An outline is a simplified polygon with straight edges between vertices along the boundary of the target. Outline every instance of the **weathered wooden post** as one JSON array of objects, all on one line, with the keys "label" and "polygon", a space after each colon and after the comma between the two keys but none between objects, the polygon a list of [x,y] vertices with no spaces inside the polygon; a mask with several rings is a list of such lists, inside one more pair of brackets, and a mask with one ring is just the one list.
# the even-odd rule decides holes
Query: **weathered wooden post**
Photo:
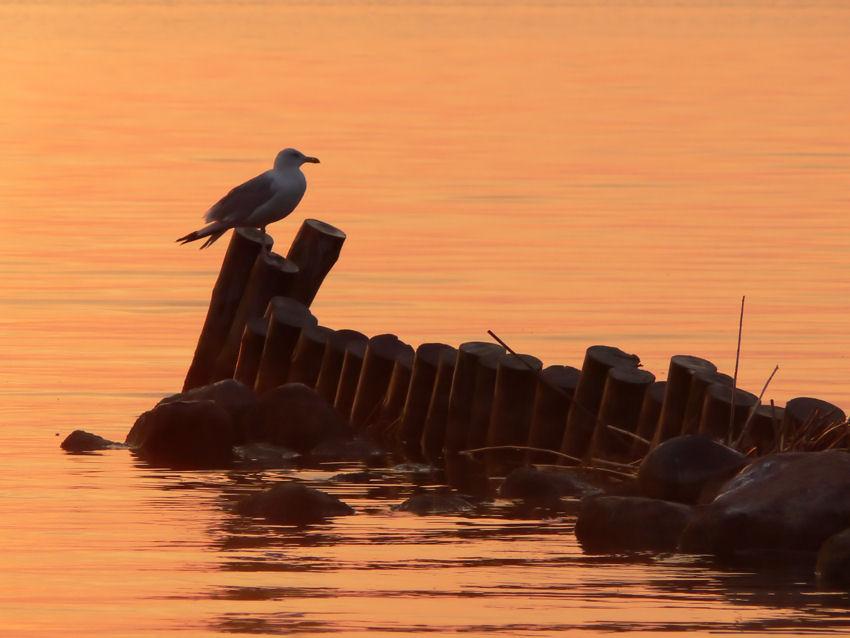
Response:
[{"label": "weathered wooden post", "polygon": [[452,452],[466,449],[469,439],[469,433],[475,384],[481,359],[488,356],[501,356],[506,350],[500,345],[488,342],[473,341],[461,344],[457,351],[454,373],[451,383],[447,412],[444,444],[447,451]]},{"label": "weathered wooden post", "polygon": [[716,372],[716,365],[704,359],[688,355],[676,355],[671,358],[667,379],[666,393],[659,420],[653,440],[653,446],[682,433],[682,427],[693,377],[696,372]]},{"label": "weathered wooden post", "polygon": [[350,422],[355,397],[365,355],[370,340],[365,341],[353,340],[347,345],[343,359],[336,396],[334,402],[334,406],[340,414],[346,421]]},{"label": "weathered wooden post", "polygon": [[335,331],[330,337],[324,354],[316,387],[317,392],[330,403],[334,403],[337,391],[346,348],[352,341],[361,341],[365,345],[369,338],[363,334],[354,330],[343,329]]},{"label": "weathered wooden post", "polygon": [[[787,439],[793,439],[798,435],[801,429],[805,429],[807,433],[806,439],[812,442],[817,437],[833,426],[846,421],[846,415],[840,408],[826,401],[810,397],[797,397],[788,401],[785,407],[783,422],[783,431]],[[841,445],[846,448],[846,435],[844,435],[844,441]],[[836,439],[830,438],[826,443],[831,443]]]},{"label": "weathered wooden post", "polygon": [[615,347],[596,345],[587,349],[582,368],[579,382],[576,388],[568,416],[561,448],[562,453],[582,459],[588,450],[595,427],[597,415],[609,369],[616,367],[637,367],[640,362],[639,357],[625,352]]},{"label": "weathered wooden post", "polygon": [[478,360],[475,382],[467,443],[467,449],[476,449],[486,445],[490,422],[498,366],[501,359],[504,355],[504,351],[486,355]]},{"label": "weathered wooden post", "polygon": [[443,356],[439,361],[433,390],[430,400],[421,439],[421,449],[425,458],[429,460],[436,460],[442,456],[445,439],[450,395],[457,359]]},{"label": "weathered wooden post", "polygon": [[591,449],[591,457],[610,460],[627,460],[634,443],[634,438],[609,429],[609,425],[634,434],[637,430],[641,411],[644,403],[645,396],[655,379],[652,373],[638,368],[620,367],[610,369],[601,401]]},{"label": "weathered wooden post", "polygon": [[232,323],[230,332],[215,364],[215,380],[229,378],[233,376],[244,326],[250,321],[263,316],[272,297],[280,295],[288,296],[296,280],[298,269],[295,263],[271,252],[262,252],[257,258],[252,269],[247,286]]},{"label": "weathered wooden post", "polygon": [[387,391],[378,411],[378,416],[375,423],[379,435],[384,435],[383,429],[392,426],[397,425],[408,393],[411,378],[414,352],[405,350],[399,354],[392,371]]},{"label": "weathered wooden post", "polygon": [[[681,434],[694,434],[698,432],[705,392],[709,386],[715,383],[731,387],[733,383],[732,377],[723,373],[707,369],[695,371],[692,377],[685,410]],[[649,438],[654,436],[651,432]]]},{"label": "weathered wooden post", "polygon": [[236,367],[234,373],[234,378],[249,387],[253,387],[256,377],[267,334],[267,322],[262,318],[253,318],[245,325],[238,355]]},{"label": "weathered wooden post", "polygon": [[293,351],[303,328],[317,325],[317,320],[303,303],[287,297],[273,297],[269,303],[265,317],[268,327],[268,331],[254,387],[258,395],[284,384],[287,380]]},{"label": "weathered wooden post", "polygon": [[407,351],[413,353],[412,347],[398,339],[397,335],[389,334],[383,334],[371,338],[368,343],[363,361],[351,411],[351,425],[356,429],[362,429],[369,425],[377,416],[380,405],[383,400],[388,388],[391,375],[397,359]]},{"label": "weathered wooden post", "polygon": [[[733,394],[732,388],[719,384],[713,384],[706,390],[700,424],[699,433],[711,436],[723,442],[734,441],[737,437],[752,407],[758,401],[756,396],[741,389],[735,389],[734,394],[734,417],[732,417],[732,409]],[[732,426],[733,430],[730,438],[730,416],[732,420]]]},{"label": "weathered wooden post", "polygon": [[317,325],[303,328],[294,347],[288,373],[287,382],[294,383],[301,383],[309,387],[314,388],[316,384],[327,344],[334,331],[324,326]]},{"label": "weathered wooden post", "polygon": [[[561,365],[550,365],[541,372],[537,385],[533,408],[533,413],[528,442],[528,446],[558,451],[560,448],[569,409],[581,372],[574,367]],[[538,452],[529,452],[526,459],[531,463],[552,463],[556,460],[553,456]]]},{"label": "weathered wooden post", "polygon": [[440,343],[423,343],[416,350],[411,373],[410,383],[401,416],[400,441],[407,454],[417,458],[421,456],[421,440],[440,361],[444,359],[455,359],[457,351],[451,346]]},{"label": "weathered wooden post", "polygon": [[[506,354],[500,357],[497,370],[494,395],[487,438],[487,446],[499,446],[514,445],[523,446],[527,444],[533,411],[534,398],[543,363],[535,356]],[[502,475],[513,467],[521,464],[525,454],[520,451],[490,451],[485,455],[489,475]]]},{"label": "weathered wooden post", "polygon": [[324,279],[338,259],[346,236],[343,231],[327,223],[314,219],[307,219],[302,224],[287,254],[287,258],[296,264],[299,269],[297,280],[290,293],[292,297],[300,301],[309,307],[313,301]]},{"label": "weathered wooden post", "polygon": [[638,419],[637,433],[643,440],[635,440],[632,447],[631,460],[640,459],[648,453],[659,419],[666,389],[666,381],[656,381],[647,389]]},{"label": "weathered wooden post", "polygon": [[258,255],[265,250],[270,250],[273,242],[272,238],[256,229],[248,228],[239,228],[233,232],[213,289],[208,310],[192,361],[184,381],[183,392],[212,382],[215,362],[227,338],[238,307],[246,288],[252,267]]}]

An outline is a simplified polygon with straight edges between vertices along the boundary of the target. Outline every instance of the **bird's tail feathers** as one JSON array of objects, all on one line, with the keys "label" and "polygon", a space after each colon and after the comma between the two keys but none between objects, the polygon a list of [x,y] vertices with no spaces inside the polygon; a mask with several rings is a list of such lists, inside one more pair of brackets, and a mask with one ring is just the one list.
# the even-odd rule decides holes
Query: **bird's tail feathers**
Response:
[{"label": "bird's tail feathers", "polygon": [[177,239],[176,242],[184,244],[199,240],[206,237],[209,238],[199,247],[202,249],[206,248],[217,240],[226,232],[227,228],[221,228],[220,224],[214,223],[203,228],[192,232],[184,236]]}]

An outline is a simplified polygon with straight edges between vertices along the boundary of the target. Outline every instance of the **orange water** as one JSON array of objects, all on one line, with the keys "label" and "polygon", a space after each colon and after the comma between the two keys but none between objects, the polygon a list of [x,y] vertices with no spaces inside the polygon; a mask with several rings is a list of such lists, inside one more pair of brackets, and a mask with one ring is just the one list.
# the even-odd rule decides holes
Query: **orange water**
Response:
[{"label": "orange water", "polygon": [[[226,494],[275,478],[276,474],[170,473],[140,467],[123,452],[73,458],[59,453],[57,436],[79,426],[120,440],[137,414],[182,383],[225,243],[203,253],[171,242],[198,225],[203,211],[231,186],[265,169],[278,149],[292,145],[323,160],[306,168],[310,191],[294,216],[272,228],[283,250],[303,217],[319,217],[349,232],[343,255],[313,306],[323,324],[371,333],[393,331],[409,342],[481,340],[491,328],[516,348],[553,363],[579,364],[586,346],[603,342],[637,353],[661,378],[672,353],[704,355],[728,372],[733,366],[739,301],[747,294],[741,384],[756,393],[776,363],[780,364],[767,398],[814,395],[850,408],[850,82],[850,6],[836,1],[481,3],[296,2],[0,3],[0,446],[0,633],[12,636],[339,632],[347,633],[456,632],[536,635],[564,630],[721,631],[842,631],[839,599],[813,591],[807,575],[758,579],[675,558],[623,561],[582,555],[568,519],[541,524],[511,520],[410,519],[385,511],[411,488],[406,478],[378,495],[344,484],[337,489],[361,515],[299,534],[246,526],[228,512]],[[304,475],[319,485],[329,473]]]}]

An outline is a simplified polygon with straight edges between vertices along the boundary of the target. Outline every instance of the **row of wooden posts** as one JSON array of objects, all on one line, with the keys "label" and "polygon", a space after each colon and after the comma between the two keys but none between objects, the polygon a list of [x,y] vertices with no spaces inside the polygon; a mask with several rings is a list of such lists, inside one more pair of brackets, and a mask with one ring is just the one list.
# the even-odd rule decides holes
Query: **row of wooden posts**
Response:
[{"label": "row of wooden posts", "polygon": [[[333,405],[354,430],[397,442],[411,459],[431,459],[485,446],[524,446],[558,451],[573,458],[631,462],[643,456],[650,447],[679,434],[704,433],[725,441],[737,438],[749,417],[748,442],[762,453],[773,449],[780,424],[797,426],[815,410],[835,413],[835,406],[812,399],[792,399],[786,410],[766,404],[750,415],[758,397],[738,388],[708,360],[686,355],[673,356],[665,382],[640,367],[639,357],[610,346],[588,347],[581,370],[561,364],[544,367],[537,357],[509,352],[499,343],[467,342],[456,348],[442,343],[424,343],[415,350],[391,333],[370,337],[354,330],[334,330],[320,325],[308,308],[339,255],[346,235],[338,229],[319,220],[306,220],[284,257],[271,251],[272,238],[254,229],[238,229],[232,236],[213,293],[205,322],[183,390],[233,377],[254,388],[259,395],[288,381],[308,384]],[[498,471],[525,461],[553,462],[551,454],[502,451],[488,457]]]}]

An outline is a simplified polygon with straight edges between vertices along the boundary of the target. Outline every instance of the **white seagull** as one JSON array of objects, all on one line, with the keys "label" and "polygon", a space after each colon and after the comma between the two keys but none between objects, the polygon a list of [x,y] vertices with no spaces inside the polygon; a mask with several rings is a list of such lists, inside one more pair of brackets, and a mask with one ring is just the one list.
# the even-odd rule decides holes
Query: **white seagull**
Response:
[{"label": "white seagull", "polygon": [[244,227],[260,228],[264,233],[267,225],[284,218],[294,211],[306,191],[306,179],[300,168],[304,163],[320,163],[318,158],[306,156],[294,148],[287,148],[277,154],[273,168],[234,188],[208,210],[204,217],[207,225],[176,240],[183,244],[209,237],[201,247],[205,248],[213,243],[231,228]]}]

